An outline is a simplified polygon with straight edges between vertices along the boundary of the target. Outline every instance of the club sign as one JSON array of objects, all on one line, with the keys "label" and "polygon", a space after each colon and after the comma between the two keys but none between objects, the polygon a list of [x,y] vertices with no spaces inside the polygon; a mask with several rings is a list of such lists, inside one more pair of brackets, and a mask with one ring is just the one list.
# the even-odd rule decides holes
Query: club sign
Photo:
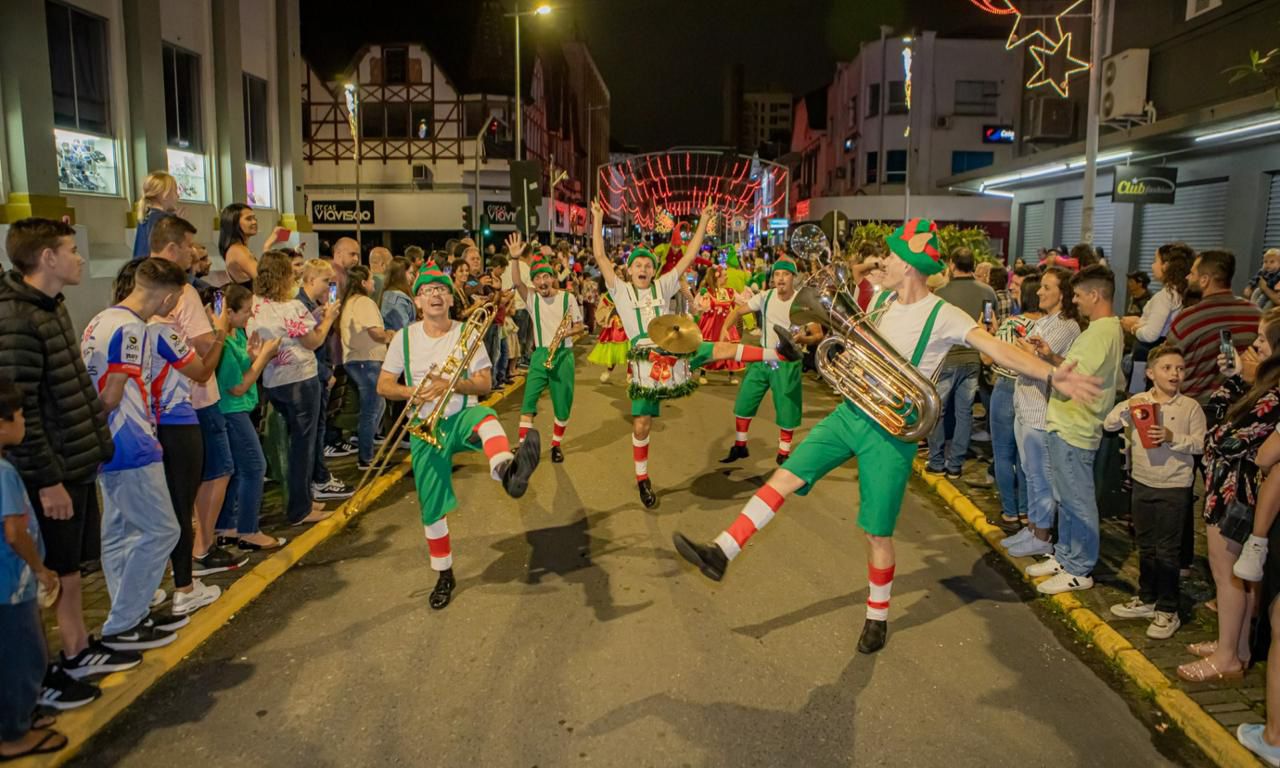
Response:
[{"label": "club sign", "polygon": [[[311,200],[311,219],[313,223],[324,225],[338,225],[347,224],[354,225],[356,221],[356,200]],[[362,225],[373,224],[375,220],[375,209],[373,201],[363,200],[360,203],[360,221]]]},{"label": "club sign", "polygon": [[515,206],[507,202],[501,201],[484,201],[484,212],[493,226],[515,227],[517,221],[517,210]]},{"label": "club sign", "polygon": [[1114,172],[1112,202],[1174,204],[1177,184],[1177,168],[1164,166],[1138,166],[1129,165],[1117,167]]}]

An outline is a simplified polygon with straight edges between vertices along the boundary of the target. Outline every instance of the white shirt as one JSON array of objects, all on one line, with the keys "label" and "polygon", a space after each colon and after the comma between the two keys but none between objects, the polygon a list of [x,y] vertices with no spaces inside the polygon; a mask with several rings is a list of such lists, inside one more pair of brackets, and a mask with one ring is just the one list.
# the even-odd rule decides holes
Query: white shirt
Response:
[{"label": "white shirt", "polygon": [[645,334],[649,323],[655,318],[666,313],[670,300],[680,292],[680,276],[674,270],[654,280],[649,288],[641,289],[620,279],[616,279],[609,293],[615,304],[617,312],[628,338],[633,340]]},{"label": "white shirt", "polygon": [[[969,346],[966,338],[968,333],[979,325],[965,311],[931,294],[909,305],[897,300],[892,301],[888,309],[880,313],[877,324],[877,330],[906,360],[911,361],[922,333],[935,304],[941,302],[942,306],[938,313],[926,348],[917,368],[926,377],[933,377],[951,347],[956,345]],[[873,299],[870,305],[874,309],[877,299]]]},{"label": "white shirt", "polygon": [[1182,305],[1182,299],[1170,288],[1166,287],[1154,294],[1144,307],[1139,324],[1135,331],[1136,338],[1145,343],[1151,343],[1167,335],[1173,319]]},{"label": "white shirt", "polygon": [[1180,393],[1169,401],[1159,405],[1159,424],[1169,429],[1173,436],[1171,441],[1151,449],[1145,448],[1135,430],[1131,417],[1124,418],[1131,406],[1154,402],[1154,390],[1137,394],[1126,401],[1116,404],[1104,420],[1103,427],[1109,431],[1124,430],[1131,450],[1133,479],[1146,486],[1156,488],[1188,488],[1194,484],[1194,456],[1202,454],[1206,429],[1206,420],[1203,410],[1196,400]]},{"label": "white shirt", "polygon": [[[442,366],[456,347],[464,324],[454,321],[450,331],[437,338],[427,337],[423,322],[416,322],[396,332],[390,342],[381,371],[397,376],[405,371],[405,334],[408,332],[411,386],[417,387],[433,366]],[[491,362],[482,344],[475,353],[468,368],[468,375],[473,376],[491,367]],[[474,402],[475,398],[454,393],[446,407],[443,417],[448,418]],[[435,401],[426,401],[419,410],[418,418],[426,418],[435,407]]]},{"label": "white shirt", "polygon": [[[791,327],[791,308],[797,293],[793,293],[792,298],[785,301],[778,297],[776,289],[770,289],[763,292],[754,294],[746,303],[747,308],[754,312],[766,311],[762,330],[761,347],[769,348],[778,340],[774,337],[771,344],[771,337],[776,335],[773,330],[774,325],[780,325],[787,329]],[[765,309],[767,298],[767,312]]]},{"label": "white shirt", "polygon": [[263,342],[280,337],[282,342],[275,355],[263,372],[262,380],[265,387],[271,388],[299,382],[318,376],[318,366],[314,351],[303,346],[299,339],[309,333],[316,325],[315,318],[300,301],[295,299],[279,302],[255,296],[252,313],[245,332],[250,336],[256,333]]},{"label": "white shirt", "polygon": [[507,291],[513,291],[514,295],[511,307],[511,313],[527,308],[526,304],[520,295],[520,291],[514,291],[513,269],[519,269],[523,284],[532,290],[531,268],[525,260],[511,260],[501,279],[501,289]]},{"label": "white shirt", "polygon": [[[568,305],[571,318],[570,325],[583,322],[582,311],[576,299],[563,291],[554,291],[550,297],[545,299],[531,290],[529,311],[534,325],[533,331],[535,347],[547,346],[550,342],[563,319],[564,298],[568,295]],[[566,337],[561,344],[566,348],[572,346],[572,339]]]}]

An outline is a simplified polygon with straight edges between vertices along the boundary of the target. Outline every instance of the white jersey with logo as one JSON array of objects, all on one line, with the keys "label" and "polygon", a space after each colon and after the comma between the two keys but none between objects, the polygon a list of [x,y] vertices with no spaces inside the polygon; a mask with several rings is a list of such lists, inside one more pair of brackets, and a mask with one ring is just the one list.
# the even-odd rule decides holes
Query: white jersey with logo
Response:
[{"label": "white jersey with logo", "polygon": [[[447,333],[437,338],[427,337],[423,322],[416,322],[396,332],[390,341],[381,371],[397,376],[405,371],[405,338],[407,333],[409,359],[407,379],[412,387],[417,387],[433,366],[442,366],[456,347],[464,324],[456,321]],[[468,375],[472,376],[493,366],[484,348],[480,344],[468,367]],[[448,418],[477,401],[475,397],[453,394],[442,416]],[[425,418],[435,407],[435,401],[428,401],[423,404],[418,412],[418,418]]]},{"label": "white jersey with logo", "polygon": [[90,321],[82,336],[82,355],[87,371],[99,392],[105,389],[108,374],[119,373],[128,376],[120,403],[107,416],[115,447],[113,459],[101,467],[101,471],[108,472],[144,467],[162,460],[162,450],[156,436],[154,416],[150,409],[148,373],[151,369],[152,350],[149,341],[146,321],[130,310],[116,306],[102,311]]},{"label": "white jersey with logo", "polygon": [[158,424],[173,425],[195,425],[199,423],[193,400],[193,381],[179,371],[195,359],[195,355],[188,345],[185,337],[167,320],[154,320],[147,325],[148,338],[152,349],[150,369],[146,372],[151,398],[151,408]]}]

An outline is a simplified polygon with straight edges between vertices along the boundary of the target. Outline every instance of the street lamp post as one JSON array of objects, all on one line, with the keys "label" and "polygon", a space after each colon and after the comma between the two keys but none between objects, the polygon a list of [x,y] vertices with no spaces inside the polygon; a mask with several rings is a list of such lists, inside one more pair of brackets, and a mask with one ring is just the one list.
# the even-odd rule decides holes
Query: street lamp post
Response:
[{"label": "street lamp post", "polygon": [[549,171],[550,183],[549,188],[550,194],[548,207],[549,211],[549,243],[554,243],[555,223],[556,210],[555,209],[555,188],[558,183],[568,177],[566,170],[557,170],[554,165],[554,160]]},{"label": "street lamp post", "polygon": [[355,165],[355,211],[356,241],[362,249],[361,224],[362,213],[361,206],[360,172],[361,168],[361,142],[359,130],[359,98],[357,85],[353,83],[347,83],[344,87],[348,112],[348,123],[353,139],[353,153]]},{"label": "street lamp post", "polygon": [[516,0],[515,11],[506,15],[514,20],[514,49],[515,81],[514,88],[516,160],[524,160],[524,153],[522,139],[522,126],[523,120],[521,104],[520,20],[522,16],[539,15],[547,15],[552,11],[551,6],[544,4],[537,6],[533,11],[519,11],[519,0]]}]

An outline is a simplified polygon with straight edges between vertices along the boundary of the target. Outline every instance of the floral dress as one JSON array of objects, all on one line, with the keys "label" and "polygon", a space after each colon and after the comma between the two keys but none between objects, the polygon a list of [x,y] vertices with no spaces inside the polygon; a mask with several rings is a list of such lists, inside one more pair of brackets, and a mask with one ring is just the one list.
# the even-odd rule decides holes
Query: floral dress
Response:
[{"label": "floral dress", "polygon": [[[1237,500],[1251,510],[1255,507],[1260,471],[1254,462],[1258,450],[1280,422],[1280,386],[1265,392],[1249,410],[1229,423],[1225,419],[1228,409],[1247,395],[1249,387],[1240,376],[1235,376],[1227,380],[1211,397],[1206,410],[1211,422],[1217,424],[1206,436],[1205,454],[1206,496],[1204,515],[1206,523],[1220,526],[1227,509]],[[1241,543],[1250,532],[1246,526],[1241,534],[1230,537]]]}]

